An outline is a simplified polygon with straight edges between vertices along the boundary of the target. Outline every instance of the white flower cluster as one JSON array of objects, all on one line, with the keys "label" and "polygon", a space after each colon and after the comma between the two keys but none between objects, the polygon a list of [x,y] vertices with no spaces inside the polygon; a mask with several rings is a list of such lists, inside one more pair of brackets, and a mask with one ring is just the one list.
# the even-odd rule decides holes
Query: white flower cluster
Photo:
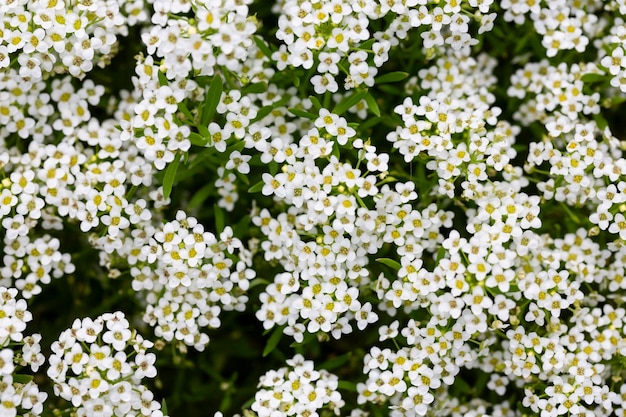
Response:
[{"label": "white flower cluster", "polygon": [[[613,87],[619,88],[622,93],[626,93],[626,62],[624,44],[626,40],[626,25],[622,19],[613,25],[610,30],[610,37],[602,41],[603,45],[609,46],[611,54],[603,55],[600,61],[600,66],[604,68],[612,77],[609,84]],[[608,51],[602,49],[598,52],[604,54]]]},{"label": "white flower cluster", "polygon": [[[0,52],[0,68],[10,67],[13,61],[19,65],[19,77],[36,82],[52,73],[69,73],[75,77],[82,78],[96,66],[104,66],[108,63],[116,45],[117,37],[126,35],[128,31],[128,22],[120,9],[120,2],[116,0],[87,1],[55,0],[16,0],[7,2],[0,7],[0,14],[5,24],[1,33]],[[129,2],[125,11],[141,10],[144,5],[140,2]]]},{"label": "white flower cluster", "polygon": [[573,2],[566,0],[554,0],[546,2],[505,0],[500,5],[505,11],[502,17],[507,21],[522,25],[527,19],[532,23],[537,34],[541,36],[541,43],[546,49],[546,57],[553,57],[561,51],[574,49],[579,52],[584,52],[590,42],[590,39],[594,39],[602,30],[607,23],[599,19],[596,13],[610,4],[601,1],[591,0],[581,2],[572,7]]},{"label": "white flower cluster", "polygon": [[[275,10],[280,13],[276,37],[284,42],[272,56],[280,71],[288,66],[310,69],[314,66],[317,74],[310,79],[316,93],[338,92],[341,77],[345,76],[345,88],[349,89],[364,85],[372,87],[379,68],[388,60],[390,49],[406,39],[410,30],[423,29],[420,33],[423,49],[432,55],[437,48],[449,47],[458,54],[468,56],[472,46],[479,42],[470,33],[470,23],[473,18],[480,22],[478,35],[491,30],[496,13],[488,14],[492,1],[471,1],[470,6],[480,10],[462,10],[462,2],[457,0],[446,1],[442,8],[438,3],[424,0],[378,2],[367,0],[352,2],[337,0],[310,1],[305,0],[288,0],[277,3]],[[381,22],[386,20],[390,22],[385,30],[371,32],[370,21]]]},{"label": "white flower cluster", "polygon": [[[489,74],[497,63],[483,55],[479,61],[472,58],[455,59],[452,55],[446,59],[441,57],[434,66],[421,71],[421,89],[430,90],[427,95],[421,95],[418,105],[409,97],[393,110],[403,119],[403,124],[386,137],[404,157],[405,162],[410,163],[416,158],[428,155],[426,168],[436,172],[439,179],[439,187],[432,191],[452,198],[455,194],[455,182],[460,176],[466,179],[461,183],[464,198],[471,198],[479,191],[481,184],[488,177],[487,168],[502,172],[516,154],[512,146],[520,129],[496,118],[502,111],[497,107],[490,107],[496,99],[488,90],[497,80]],[[478,68],[484,68],[484,75]]]},{"label": "white flower cluster", "polygon": [[[529,410],[544,417],[624,415],[625,298],[626,232],[626,163],[616,121],[626,94],[625,1],[573,0],[388,0],[286,0],[275,2],[277,44],[262,39],[252,0],[11,0],[0,5],[0,250],[0,415],[42,415],[45,395],[21,370],[37,372],[44,362],[39,335],[23,336],[31,316],[26,304],[55,279],[74,273],[80,264],[66,252],[62,235],[93,246],[103,269],[131,287],[158,339],[204,351],[223,311],[243,311],[251,304],[264,329],[291,336],[301,347],[358,332],[379,337],[375,344],[364,346],[363,374],[355,389],[357,407],[389,407],[389,416],[470,415],[518,416]],[[135,333],[120,312],[76,320],[52,346],[47,375],[55,384],[54,393],[78,416],[163,415],[158,402],[141,381],[156,376],[151,344]],[[263,375],[252,408],[259,416],[338,414],[365,415],[365,410],[345,410],[337,376],[316,369],[299,354],[281,368]],[[88,78],[95,66],[107,66],[132,25],[141,25],[142,52],[136,57],[132,91],[112,91]],[[524,33],[513,51],[502,50],[512,36],[501,31],[507,25]],[[467,371],[475,372],[478,388],[462,388]],[[192,191],[171,188],[185,180],[200,188]],[[469,397],[492,391],[497,401]],[[171,202],[180,208],[171,220],[166,209]],[[250,300],[248,291],[257,284],[259,299]],[[215,202],[213,212],[202,207],[205,201]],[[225,220],[222,209],[239,217]],[[214,233],[203,220],[215,220]],[[504,399],[514,391],[519,401]]]},{"label": "white flower cluster", "polygon": [[250,267],[250,255],[239,239],[233,237],[231,228],[227,227],[218,238],[204,228],[195,218],[186,216],[184,212],[179,211],[175,220],[165,224],[148,239],[134,239],[133,246],[142,250],[130,271],[133,278],[133,290],[138,291],[146,290],[147,309],[143,319],[155,328],[156,335],[168,341],[175,339],[202,351],[209,342],[208,334],[200,332],[202,327],[218,328],[220,324],[219,316],[222,309],[243,311],[248,300],[245,293],[256,273]]},{"label": "white flower cluster", "polygon": [[163,417],[160,404],[154,400],[153,393],[140,383],[142,379],[156,377],[155,354],[146,351],[154,345],[129,328],[129,323],[122,312],[104,314],[94,319],[76,319],[70,328],[62,332],[57,341],[52,344],[52,353],[49,358],[48,376],[54,383],[55,394],[72,403],[78,416],[116,416],[123,415]]},{"label": "white flower cluster", "polygon": [[297,355],[286,361],[287,367],[268,372],[260,378],[259,387],[251,408],[260,417],[267,417],[280,415],[285,416],[316,416],[320,409],[328,409],[336,415],[340,415],[339,410],[344,404],[341,395],[337,390],[338,386],[338,377],[325,370],[315,370],[313,361],[307,361],[301,355]]},{"label": "white flower cluster", "polygon": [[[40,284],[49,284],[52,277],[59,278],[64,274],[74,272],[75,267],[70,261],[70,254],[58,251],[61,241],[48,235],[40,237],[31,242],[28,235],[19,236],[13,239],[7,238],[11,233],[6,233],[4,242],[5,246],[3,261],[4,265],[0,270],[0,285],[7,287],[14,285],[20,292],[22,297],[28,299],[38,294],[43,290]],[[21,223],[14,217],[11,221],[28,230],[27,224]]]},{"label": "white flower cluster", "polygon": [[[26,301],[18,298],[18,291],[14,288],[0,287],[0,416],[14,417],[18,415],[28,417],[40,416],[43,411],[43,402],[47,399],[47,394],[39,391],[39,387],[32,379],[25,375],[21,375],[21,369],[28,366],[35,372],[42,366],[45,360],[40,347],[41,335],[37,334],[24,336],[26,324],[32,320],[32,315],[27,309]],[[17,353],[10,347],[14,345],[21,346],[21,352]]]}]

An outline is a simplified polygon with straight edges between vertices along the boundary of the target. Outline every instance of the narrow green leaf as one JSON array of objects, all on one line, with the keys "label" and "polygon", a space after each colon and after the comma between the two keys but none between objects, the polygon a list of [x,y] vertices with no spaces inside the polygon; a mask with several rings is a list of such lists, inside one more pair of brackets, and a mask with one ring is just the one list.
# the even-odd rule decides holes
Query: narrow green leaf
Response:
[{"label": "narrow green leaf", "polygon": [[177,172],[180,160],[178,153],[175,153],[174,160],[170,163],[166,169],[163,182],[163,189],[164,199],[168,199],[171,193],[173,184],[176,177],[176,172]]},{"label": "narrow green leaf", "polygon": [[245,215],[237,222],[233,228],[233,234],[236,236],[242,236],[248,233],[250,228],[251,221],[250,220],[250,215]]},{"label": "narrow green leaf", "polygon": [[409,73],[401,71],[397,71],[395,72],[391,72],[380,76],[375,78],[375,84],[378,85],[378,84],[391,83],[398,82],[403,80],[409,76]]},{"label": "narrow green leaf", "polygon": [[283,332],[283,331],[282,327],[277,327],[272,333],[264,349],[262,356],[265,357],[275,349],[279,342],[282,336]]},{"label": "narrow green leaf", "polygon": [[224,230],[225,222],[224,217],[224,213],[220,207],[216,204],[214,204],[214,212],[216,228],[216,232],[219,234],[220,233]]},{"label": "narrow green leaf", "polygon": [[263,181],[260,181],[248,189],[248,193],[257,193],[261,191],[265,184]]},{"label": "narrow green leaf", "polygon": [[366,51],[372,49],[373,44],[377,41],[376,39],[372,38],[371,38],[366,41],[360,44],[358,48],[360,50],[364,50]]},{"label": "narrow green leaf", "polygon": [[308,112],[307,111],[295,108],[289,108],[288,111],[296,116],[313,120],[314,120],[318,117],[316,115]]},{"label": "narrow green leaf", "polygon": [[163,399],[161,403],[161,410],[164,416],[167,416],[168,412],[168,411],[165,399]]},{"label": "narrow green leaf", "polygon": [[376,261],[383,264],[388,266],[397,271],[401,268],[401,264],[394,260],[389,258],[377,258]]},{"label": "narrow green leaf", "polygon": [[348,353],[338,356],[332,358],[325,361],[319,365],[319,368],[327,370],[332,370],[337,368],[341,366],[346,363],[349,359],[351,355],[351,352],[348,352]]},{"label": "narrow green leaf", "polygon": [[272,59],[272,52],[267,44],[263,39],[263,38],[257,35],[256,34],[253,38],[255,43],[259,49],[267,58]]},{"label": "narrow green leaf", "polygon": [[32,381],[35,378],[31,375],[15,374],[13,374],[13,382],[19,383],[22,384],[26,384]]},{"label": "narrow green leaf", "polygon": [[250,282],[248,289],[261,285],[267,285],[271,283],[267,280],[262,278],[256,278],[251,281]]},{"label": "narrow green leaf", "polygon": [[379,117],[381,115],[379,107],[375,99],[371,94],[367,93],[365,97],[365,100],[370,111],[374,114]]},{"label": "narrow green leaf", "polygon": [[333,147],[331,153],[331,155],[335,156],[338,160],[342,160],[340,158],[340,148],[339,144],[335,142],[334,144],[333,142]]},{"label": "narrow green leaf", "polygon": [[219,75],[220,74],[215,74],[211,82],[207,91],[202,110],[201,124],[206,127],[212,119],[215,113],[216,108],[219,103],[223,89],[223,81]]},{"label": "narrow green leaf", "polygon": [[262,119],[272,112],[275,109],[280,107],[289,102],[290,98],[287,94],[286,96],[282,98],[278,101],[267,106],[262,107],[257,113],[257,115],[255,118],[251,120],[251,123],[258,121]]},{"label": "narrow green leaf", "polygon": [[218,165],[220,161],[216,159],[214,153],[217,151],[213,148],[207,148],[196,154],[190,164],[190,168],[194,168],[197,165],[206,161],[214,162]]},{"label": "narrow green leaf", "polygon": [[211,192],[214,188],[214,184],[207,184],[195,193],[189,201],[188,207],[191,209],[198,207],[207,199]]},{"label": "narrow green leaf", "polygon": [[194,132],[191,132],[189,138],[192,145],[200,146],[203,147],[207,145],[207,139],[198,133]]},{"label": "narrow green leaf", "polygon": [[159,70],[158,73],[158,78],[160,86],[164,86],[168,85],[168,81],[165,75],[162,71]]},{"label": "narrow green leaf", "polygon": [[243,174],[238,171],[235,171],[237,177],[247,186],[251,185],[250,184],[249,180],[247,176],[248,175]]},{"label": "narrow green leaf", "polygon": [[581,79],[584,83],[589,83],[602,82],[608,79],[607,75],[603,74],[593,73],[587,73],[582,76]]},{"label": "narrow green leaf", "polygon": [[367,94],[367,90],[362,90],[350,95],[345,97],[333,108],[332,113],[338,115],[342,114],[363,99]]},{"label": "narrow green leaf", "polygon": [[274,111],[274,106],[272,105],[267,105],[269,106],[265,106],[258,110],[256,117],[250,122],[252,123],[258,121],[262,119],[272,112],[273,109]]},{"label": "narrow green leaf", "polygon": [[317,97],[313,96],[309,96],[309,98],[313,106],[318,113],[321,108],[323,107]]},{"label": "narrow green leaf", "polygon": [[352,382],[340,380],[339,382],[338,380],[338,388],[341,389],[352,392],[356,392],[357,391],[356,384]]},{"label": "narrow green leaf", "polygon": [[444,258],[446,251],[444,247],[440,247],[438,250],[436,260],[437,264],[438,263]]},{"label": "narrow green leaf", "polygon": [[245,146],[245,142],[242,140],[237,140],[229,146],[227,148],[225,153],[228,154],[229,154],[236,150],[237,151],[241,151],[243,150]]},{"label": "narrow green leaf", "polygon": [[178,109],[187,117],[189,122],[193,123],[195,119],[189,110],[184,102],[180,102],[178,105]]},{"label": "narrow green leaf", "polygon": [[364,122],[359,125],[359,128],[361,132],[365,131],[371,127],[372,127],[380,123],[383,119],[382,117],[371,117],[373,118],[369,118]]},{"label": "narrow green leaf", "polygon": [[258,83],[254,83],[246,85],[242,90],[242,97],[243,95],[252,94],[258,94],[267,91],[267,83],[263,82],[256,82]]},{"label": "narrow green leaf", "polygon": [[608,126],[608,122],[607,121],[602,114],[595,114],[592,116],[595,121],[597,125],[600,130],[604,130]]},{"label": "narrow green leaf", "polygon": [[205,140],[208,145],[211,145],[212,143],[211,133],[210,132],[206,126],[201,124],[197,126],[199,133]]}]

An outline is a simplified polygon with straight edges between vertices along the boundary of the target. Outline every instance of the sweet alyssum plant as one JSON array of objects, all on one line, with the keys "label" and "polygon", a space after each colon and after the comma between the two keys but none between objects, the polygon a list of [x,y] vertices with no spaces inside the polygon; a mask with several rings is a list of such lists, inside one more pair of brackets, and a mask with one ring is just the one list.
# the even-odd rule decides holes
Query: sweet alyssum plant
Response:
[{"label": "sweet alyssum plant", "polygon": [[626,3],[622,0],[493,1],[489,0],[393,1],[287,0],[271,3],[247,0],[11,0],[0,5],[0,250],[0,416],[161,416],[165,415],[324,416],[605,416],[626,414],[625,355],[626,173],[621,116],[626,98]]}]

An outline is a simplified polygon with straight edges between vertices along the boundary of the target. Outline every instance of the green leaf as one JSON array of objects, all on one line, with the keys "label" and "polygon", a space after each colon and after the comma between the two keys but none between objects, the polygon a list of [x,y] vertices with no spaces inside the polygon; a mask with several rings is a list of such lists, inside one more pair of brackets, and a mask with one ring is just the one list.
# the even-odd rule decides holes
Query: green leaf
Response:
[{"label": "green leaf", "polygon": [[[358,48],[359,50],[363,50],[367,52],[372,49],[373,44],[377,41],[375,38],[372,38],[360,44]],[[369,51],[370,53],[372,52],[370,51]]]},{"label": "green leaf", "polygon": [[178,109],[187,117],[189,122],[192,123],[193,123],[195,119],[189,110],[184,102],[180,102],[178,105]]},{"label": "green leaf", "polygon": [[317,115],[307,112],[307,111],[295,108],[289,108],[288,111],[296,116],[313,120],[317,119]]},{"label": "green leaf", "polygon": [[207,145],[212,145],[212,139],[210,131],[208,129],[205,125],[200,124],[197,127],[200,135],[204,137],[205,140]]},{"label": "green leaf", "polygon": [[168,412],[168,411],[165,399],[163,399],[161,403],[161,410],[164,416],[167,416]]},{"label": "green leaf", "polygon": [[207,148],[196,154],[190,164],[190,168],[194,168],[197,165],[206,161],[213,162],[217,165],[220,161],[215,158],[217,157],[213,154],[217,151],[213,148]]},{"label": "green leaf", "polygon": [[263,181],[260,181],[248,189],[248,193],[257,193],[261,191],[265,184]]},{"label": "green leaf", "polygon": [[338,380],[338,388],[341,389],[352,392],[357,392],[356,384],[352,382],[340,380],[339,382]]},{"label": "green leaf", "polygon": [[340,158],[340,148],[339,144],[335,142],[333,145],[331,153],[331,155],[336,157],[338,160],[342,160]]},{"label": "green leaf", "polygon": [[228,154],[229,154],[236,150],[237,151],[241,151],[243,150],[245,146],[245,142],[242,140],[237,140],[229,146],[227,148],[225,153]]},{"label": "green leaf", "polygon": [[587,73],[582,76],[581,79],[584,83],[591,83],[602,82],[606,80],[608,78],[606,74],[591,73]]},{"label": "green leaf", "polygon": [[438,263],[444,258],[446,251],[444,247],[440,247],[438,250],[436,260],[437,264]]},{"label": "green leaf", "polygon": [[607,121],[602,114],[593,114],[593,116],[592,116],[596,123],[599,129],[603,131],[608,126],[608,122]]},{"label": "green leaf", "polygon": [[247,175],[243,174],[238,171],[235,171],[236,176],[247,186],[249,186],[250,183],[248,178]]},{"label": "green leaf", "polygon": [[224,229],[225,223],[224,217],[224,213],[222,209],[217,204],[214,204],[214,214],[215,218],[216,230],[217,234],[221,233]]},{"label": "green leaf", "polygon": [[17,383],[24,384],[26,384],[32,381],[35,378],[31,375],[15,374],[13,374],[13,381]]},{"label": "green leaf", "polygon": [[338,115],[342,114],[363,99],[367,94],[367,90],[362,90],[350,95],[345,97],[333,108],[332,113]]},{"label": "green leaf", "polygon": [[193,145],[204,147],[207,145],[207,139],[198,133],[194,132],[191,132],[189,137],[190,141]]},{"label": "green leaf", "polygon": [[219,75],[215,74],[211,82],[207,91],[202,110],[201,124],[206,127],[212,119],[215,113],[216,108],[219,103],[223,89],[223,81]]},{"label": "green leaf", "polygon": [[243,236],[247,234],[248,234],[250,227],[251,222],[250,219],[250,215],[245,215],[234,225],[233,230],[233,234],[236,236]]},{"label": "green leaf", "polygon": [[168,81],[165,75],[162,71],[159,70],[158,73],[158,78],[160,86],[164,86],[168,85]]},{"label": "green leaf", "polygon": [[352,353],[353,352],[348,352],[348,353],[338,356],[337,356],[325,361],[319,365],[319,368],[327,370],[332,370],[337,368],[341,366],[346,363],[349,359]]},{"label": "green leaf", "polygon": [[288,102],[289,102],[290,98],[287,94],[285,97],[274,103],[263,107],[257,112],[257,114],[255,118],[251,120],[251,123],[258,121],[262,119],[272,112],[275,109],[282,106]]},{"label": "green leaf", "polygon": [[309,98],[313,106],[316,110],[318,113],[322,106],[320,102],[317,97],[313,96],[309,96]]},{"label": "green leaf", "polygon": [[272,333],[263,351],[262,356],[265,357],[275,349],[279,342],[283,334],[283,328],[281,327],[277,327]]},{"label": "green leaf", "polygon": [[174,157],[174,160],[170,163],[166,169],[163,182],[163,191],[164,199],[168,199],[171,193],[173,184],[176,177],[176,173],[179,165],[180,158],[177,152]]},{"label": "green leaf", "polygon": [[397,71],[395,72],[391,72],[380,76],[375,78],[375,84],[379,84],[390,83],[398,82],[403,80],[409,76],[409,73],[401,71]]},{"label": "green leaf", "polygon": [[389,258],[377,258],[376,261],[383,264],[388,266],[397,271],[401,268],[401,264],[394,260]]},{"label": "green leaf", "polygon": [[242,97],[243,95],[252,94],[258,94],[267,91],[267,83],[265,82],[256,82],[258,83],[254,83],[246,85],[241,91],[242,91]]},{"label": "green leaf", "polygon": [[265,106],[258,110],[256,117],[250,122],[252,123],[261,120],[273,111],[275,107],[272,105],[267,105],[269,106]]},{"label": "green leaf", "polygon": [[248,290],[254,287],[261,285],[267,285],[271,283],[267,280],[262,278],[256,278],[251,281],[250,282]]},{"label": "green leaf", "polygon": [[363,123],[362,123],[358,126],[361,132],[365,131],[371,127],[372,127],[380,123],[383,119],[383,117],[371,117],[373,118],[369,118]]},{"label": "green leaf", "polygon": [[367,93],[365,97],[366,102],[368,106],[369,110],[377,116],[381,115],[379,107],[376,101],[372,95],[368,93]]},{"label": "green leaf", "polygon": [[193,209],[200,206],[208,197],[214,189],[214,184],[207,184],[195,193],[189,201],[188,206],[191,209]]},{"label": "green leaf", "polygon": [[257,35],[254,35],[253,38],[255,43],[259,49],[264,55],[270,59],[272,59],[272,52],[269,47],[267,43],[263,40],[263,38]]}]

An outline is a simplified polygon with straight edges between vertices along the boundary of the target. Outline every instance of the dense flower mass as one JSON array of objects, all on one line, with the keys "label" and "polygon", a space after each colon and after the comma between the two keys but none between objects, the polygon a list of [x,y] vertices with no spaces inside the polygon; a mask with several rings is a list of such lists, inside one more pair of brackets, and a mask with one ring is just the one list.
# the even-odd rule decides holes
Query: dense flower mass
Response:
[{"label": "dense flower mass", "polygon": [[280,0],[270,3],[259,0],[11,0],[0,3],[0,416],[162,416],[166,415],[323,416],[601,416],[626,415],[626,162],[622,116],[626,100],[626,2],[622,0]]}]

